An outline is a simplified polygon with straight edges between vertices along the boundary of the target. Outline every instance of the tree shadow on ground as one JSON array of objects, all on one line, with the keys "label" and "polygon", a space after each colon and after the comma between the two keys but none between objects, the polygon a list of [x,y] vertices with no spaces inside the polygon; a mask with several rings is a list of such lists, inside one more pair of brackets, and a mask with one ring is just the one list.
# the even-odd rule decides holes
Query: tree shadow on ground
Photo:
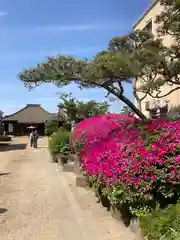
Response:
[{"label": "tree shadow on ground", "polygon": [[0,208],[0,214],[3,214],[7,212],[8,210],[5,208]]},{"label": "tree shadow on ground", "polygon": [[7,172],[9,173],[4,172],[6,173],[0,173],[0,177],[3,176],[5,176],[10,174],[12,173]]},{"label": "tree shadow on ground", "polygon": [[26,149],[27,146],[28,145],[23,143],[19,144],[12,144],[0,143],[0,152],[12,151],[17,150],[22,150]]}]

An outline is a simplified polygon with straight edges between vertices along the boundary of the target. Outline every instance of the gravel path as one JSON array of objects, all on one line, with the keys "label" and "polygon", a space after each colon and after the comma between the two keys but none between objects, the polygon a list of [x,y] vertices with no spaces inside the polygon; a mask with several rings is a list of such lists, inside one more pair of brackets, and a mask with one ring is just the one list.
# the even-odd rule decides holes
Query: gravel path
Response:
[{"label": "gravel path", "polygon": [[83,188],[79,188],[75,186],[75,174],[60,172],[56,165],[51,163],[46,146],[48,141],[44,138],[39,140],[39,149],[34,149],[26,148],[27,139],[22,137],[13,139],[11,150],[9,151],[5,148],[0,147],[0,239],[3,240],[93,240],[135,240],[134,236],[122,225],[113,219],[107,211],[95,202],[94,194],[90,191]]}]

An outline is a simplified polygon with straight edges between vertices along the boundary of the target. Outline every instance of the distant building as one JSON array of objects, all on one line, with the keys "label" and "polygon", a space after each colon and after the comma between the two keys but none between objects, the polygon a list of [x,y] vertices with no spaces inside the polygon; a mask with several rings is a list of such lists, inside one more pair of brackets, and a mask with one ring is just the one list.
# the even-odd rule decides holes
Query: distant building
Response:
[{"label": "distant building", "polygon": [[[180,105],[180,90],[178,90],[165,97],[160,99],[155,99],[149,96],[146,97],[142,102],[142,112],[148,117],[157,116],[155,115],[163,116],[167,115],[167,111],[171,108]],[[136,30],[144,30],[153,34],[156,39],[157,37],[157,25],[155,22],[157,14],[158,15],[162,12],[163,8],[164,7],[160,4],[160,0],[153,0],[155,1],[151,1],[151,3],[149,7],[142,15],[136,23],[134,24],[133,29]],[[171,36],[167,35],[162,37],[163,41],[166,46],[170,46],[173,42]],[[173,90],[174,86],[165,85],[160,89],[162,89],[162,93],[164,93],[169,92],[172,88]],[[144,95],[143,93],[138,93],[140,97]],[[135,102],[136,106],[137,106],[136,100]]]},{"label": "distant building", "polygon": [[44,135],[44,125],[46,121],[50,121],[51,120],[59,122],[59,127],[62,123],[62,121],[58,113],[50,113],[44,109],[42,108],[40,104],[27,104],[26,107],[25,107],[14,113],[3,118],[4,129],[6,133],[17,136],[22,135],[28,135],[29,130],[28,129],[29,126],[33,126],[36,127],[40,135]]}]

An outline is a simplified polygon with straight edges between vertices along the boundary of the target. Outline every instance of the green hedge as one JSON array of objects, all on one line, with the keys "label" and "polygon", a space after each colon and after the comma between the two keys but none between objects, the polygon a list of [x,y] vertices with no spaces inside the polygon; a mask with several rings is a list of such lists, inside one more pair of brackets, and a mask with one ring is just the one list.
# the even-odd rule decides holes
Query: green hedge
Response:
[{"label": "green hedge", "polygon": [[68,154],[69,150],[69,139],[71,132],[69,132],[60,130],[57,132],[52,134],[52,135],[49,140],[49,149],[52,155],[55,155],[59,153]]},{"label": "green hedge", "polygon": [[170,205],[164,209],[154,211],[154,212],[145,216],[140,218],[141,226],[143,234],[148,237],[146,238],[149,240],[180,240],[180,203],[174,205]]},{"label": "green hedge", "polygon": [[5,142],[8,141],[11,141],[11,137],[9,136],[0,135],[0,141],[4,142],[3,141]]}]

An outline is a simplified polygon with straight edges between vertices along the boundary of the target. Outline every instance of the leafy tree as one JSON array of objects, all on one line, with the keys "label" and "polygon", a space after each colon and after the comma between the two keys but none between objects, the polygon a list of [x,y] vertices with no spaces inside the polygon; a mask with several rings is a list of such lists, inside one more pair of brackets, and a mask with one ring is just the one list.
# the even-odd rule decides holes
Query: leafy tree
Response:
[{"label": "leafy tree", "polygon": [[[139,109],[141,110],[141,101],[146,98],[147,94],[153,98],[159,99],[167,96],[180,88],[180,80],[179,76],[180,63],[179,59],[180,55],[180,49],[179,52],[179,57],[177,51],[179,47],[174,45],[169,48],[163,45],[162,39],[153,39],[153,36],[149,34],[144,32],[139,32],[137,31],[122,37],[117,37],[111,40],[110,45],[110,50],[117,52],[125,52],[130,60],[130,65],[126,64],[126,71],[131,72],[133,77],[132,86],[133,84],[133,93],[135,97],[138,104]],[[165,91],[161,88],[165,83],[171,86]],[[125,72],[124,76],[127,74]]]},{"label": "leafy tree", "polygon": [[155,87],[159,85],[161,86],[165,84],[171,86],[170,90],[162,95],[158,91],[157,98],[161,98],[162,96],[166,96],[170,94],[179,89],[180,89],[180,0],[160,0],[160,4],[162,5],[164,10],[158,15],[156,19],[156,23],[159,25],[158,29],[159,37],[167,35],[171,36],[171,37],[173,41],[171,46],[169,47],[164,48],[164,49],[160,55],[158,62],[157,69],[158,74],[159,78],[155,83]]},{"label": "leafy tree", "polygon": [[[37,67],[29,69],[25,69],[20,75],[20,79],[29,87],[37,86],[42,83],[51,82],[55,83],[59,88],[73,82],[77,83],[82,88],[91,88],[96,87],[105,89],[109,95],[115,96],[132,109],[140,118],[144,119],[145,117],[141,111],[141,102],[148,94],[153,98],[162,98],[172,93],[180,88],[180,4],[180,0],[160,0],[160,2],[164,7],[164,11],[158,16],[156,21],[160,26],[158,30],[160,35],[170,35],[176,40],[173,45],[169,47],[165,47],[160,39],[153,39],[153,36],[145,32],[135,31],[123,36],[113,38],[108,45],[108,49],[97,54],[92,61],[84,60],[78,60],[72,57],[60,56],[48,59],[47,61],[37,65]],[[138,105],[138,109],[124,94],[124,89],[127,85],[123,84],[126,83],[133,84],[133,93],[136,99]],[[162,91],[162,86],[166,84],[171,86],[167,92]]]},{"label": "leafy tree", "polygon": [[[131,67],[125,71],[132,71],[133,81],[132,80],[133,88],[133,94],[135,97],[139,108],[141,111],[141,104],[142,100],[146,98],[147,95],[149,95],[153,98],[159,99],[165,97],[169,95],[180,88],[180,0],[161,0],[160,3],[164,6],[164,11],[158,16],[156,21],[159,25],[158,31],[160,36],[165,35],[169,35],[176,40],[173,44],[169,47],[164,46],[161,39],[154,39],[153,36],[148,33],[136,31],[127,35],[119,37],[113,38],[110,43],[109,47],[111,51],[120,52],[125,52],[130,60],[130,65],[126,64],[126,68]],[[162,90],[162,86],[166,84],[170,86],[166,91]]]},{"label": "leafy tree", "polygon": [[45,124],[45,135],[48,136],[52,135],[55,131],[56,133],[58,129],[58,126],[57,121],[46,121]]},{"label": "leafy tree", "polygon": [[72,93],[68,94],[64,93],[62,93],[61,92],[60,97],[61,102],[60,107],[65,110],[65,114],[66,114],[69,121],[69,122],[73,121],[77,122],[80,117],[83,118],[87,118],[93,115],[97,115],[106,113],[108,110],[109,104],[108,106],[107,102],[102,102],[102,103],[94,101],[93,100],[85,102],[86,101],[80,101],[76,99],[72,96]]},{"label": "leafy tree", "polygon": [[[92,61],[84,60],[78,60],[72,57],[58,56],[54,58],[50,58],[45,62],[32,69],[25,69],[20,75],[20,79],[24,81],[25,85],[31,88],[42,83],[51,82],[55,83],[59,88],[72,82],[78,83],[81,88],[92,88],[96,87],[105,89],[108,93],[107,96],[112,95],[119,99],[132,109],[140,118],[145,119],[144,115],[141,111],[141,101],[148,95],[149,95],[155,98],[160,98],[170,93],[161,94],[161,85],[163,85],[165,80],[162,81],[162,62],[164,63],[166,57],[165,52],[166,48],[162,44],[161,39],[153,40],[153,36],[145,32],[136,31],[123,36],[113,38],[109,43],[108,49],[97,54]],[[127,83],[133,85],[133,93],[139,106],[137,107],[124,95],[124,88],[127,87]],[[141,82],[141,86],[140,88],[139,82]],[[141,93],[141,96],[137,93]]]},{"label": "leafy tree", "polygon": [[142,113],[124,94],[124,83],[133,83],[130,79],[134,76],[131,71],[129,73],[125,67],[130,65],[130,60],[127,54],[122,52],[115,52],[108,50],[100,52],[96,55],[92,61],[84,60],[78,60],[72,57],[60,56],[52,58],[48,58],[47,61],[37,65],[37,67],[29,69],[25,69],[19,76],[21,80],[26,84],[24,85],[31,89],[37,86],[42,83],[46,83],[53,82],[59,87],[67,85],[73,82],[79,84],[80,88],[102,88],[106,90],[109,96],[110,94],[116,97],[122,101],[130,107],[140,118],[144,119],[146,118]]},{"label": "leafy tree", "polygon": [[[112,39],[109,44],[108,49],[97,54],[92,61],[84,60],[78,60],[72,57],[60,56],[48,58],[47,61],[37,65],[37,67],[29,69],[25,69],[19,76],[26,86],[31,88],[37,86],[42,83],[53,82],[59,87],[67,85],[73,82],[79,84],[80,88],[104,88],[107,92],[107,96],[111,95],[116,97],[132,109],[140,118],[144,119],[146,118],[141,111],[141,101],[148,95],[154,98],[161,98],[167,96],[180,87],[179,74],[179,63],[177,60],[177,53],[175,58],[173,58],[173,49],[166,48],[160,39],[154,40],[152,35],[145,32],[135,31],[123,36],[117,37]],[[139,106],[137,107],[124,95],[124,89],[127,85],[125,83],[133,85],[133,93]],[[169,92],[162,92],[161,85],[167,84],[175,86]]]},{"label": "leafy tree", "polygon": [[[155,80],[157,80],[158,73],[157,69],[158,63],[159,65],[159,60],[162,55],[162,51],[164,51],[164,47],[160,39],[154,40],[153,35],[146,32],[140,31],[135,31],[123,36],[113,38],[109,44],[109,50],[113,52],[120,53],[125,64],[122,68],[122,77],[127,80],[130,78],[132,79],[133,93],[138,105],[139,110],[141,111],[141,103],[144,98],[148,95],[155,98],[156,96],[160,86],[156,83],[155,85]],[[156,95],[153,96],[155,89],[156,91]],[[128,59],[128,64],[126,59],[124,58]]]},{"label": "leafy tree", "polygon": [[94,115],[100,115],[106,113],[107,113],[108,109],[109,106],[107,102],[97,102],[93,100],[85,102],[82,101],[78,101],[77,103],[78,111],[79,112],[78,114],[86,118],[87,118]]},{"label": "leafy tree", "polygon": [[[103,88],[107,91],[108,95],[112,94],[132,108],[135,113],[142,118],[146,118],[145,117],[124,94],[124,89],[122,84],[122,80],[117,76],[113,69],[113,65],[116,64],[116,70],[119,66],[117,60],[125,66],[122,60],[123,56],[117,53],[112,53],[107,51],[99,54],[94,58],[92,62],[88,62],[87,60],[77,60],[72,57],[59,56],[55,58],[49,58],[45,63],[39,64],[36,68],[32,69],[27,69],[23,71],[20,75],[20,79],[24,82],[26,87],[32,88],[42,83],[47,83],[51,82],[55,83],[59,87],[61,87],[70,84],[71,82],[75,82],[80,85],[81,88],[95,88],[93,87]],[[130,82],[127,77],[126,82]]]},{"label": "leafy tree", "polygon": [[125,105],[124,105],[121,110],[121,111],[122,114],[126,114],[133,115],[133,113],[132,109]]},{"label": "leafy tree", "polygon": [[169,35],[176,39],[180,40],[180,0],[160,0],[160,4],[162,5],[164,9],[161,13],[161,14],[157,16],[156,23],[159,24],[160,24],[158,30],[159,34],[162,35]]}]

